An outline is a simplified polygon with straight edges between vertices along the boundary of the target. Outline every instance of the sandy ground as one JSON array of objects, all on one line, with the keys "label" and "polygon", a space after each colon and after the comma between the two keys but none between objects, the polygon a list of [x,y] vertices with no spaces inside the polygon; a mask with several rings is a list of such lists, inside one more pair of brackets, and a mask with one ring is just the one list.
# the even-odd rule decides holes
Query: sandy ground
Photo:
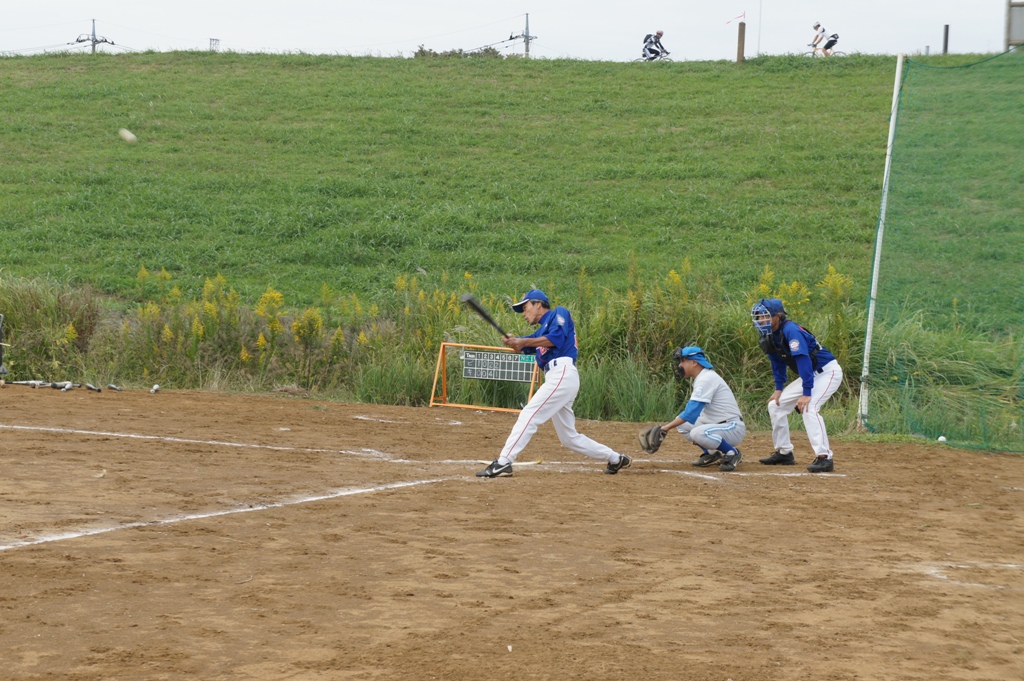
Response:
[{"label": "sandy ground", "polygon": [[[0,393],[0,675],[5,679],[714,679],[723,681],[809,679],[1023,679],[1024,664],[1024,458],[966,452],[939,446],[836,442],[836,474],[811,476],[801,466],[769,469],[756,461],[771,450],[768,433],[753,433],[743,445],[746,459],[734,474],[690,467],[696,450],[674,434],[652,461],[634,444],[638,424],[580,422],[580,431],[638,458],[618,476],[602,475],[602,466],[561,448],[545,425],[523,456],[512,478],[481,480],[472,475],[498,453],[515,415],[445,408],[419,409],[331,403],[280,395],[244,396],[196,392],[62,392],[7,386]],[[801,443],[801,465],[812,458]]]}]

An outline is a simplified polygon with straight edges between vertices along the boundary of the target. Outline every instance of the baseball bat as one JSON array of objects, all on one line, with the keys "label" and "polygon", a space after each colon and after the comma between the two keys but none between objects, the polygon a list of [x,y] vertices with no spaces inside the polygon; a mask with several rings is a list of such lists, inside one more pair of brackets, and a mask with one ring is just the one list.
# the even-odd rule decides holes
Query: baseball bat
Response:
[{"label": "baseball bat", "polygon": [[473,310],[485,321],[493,327],[504,337],[509,335],[490,315],[471,294],[465,294],[461,297],[461,301]]}]

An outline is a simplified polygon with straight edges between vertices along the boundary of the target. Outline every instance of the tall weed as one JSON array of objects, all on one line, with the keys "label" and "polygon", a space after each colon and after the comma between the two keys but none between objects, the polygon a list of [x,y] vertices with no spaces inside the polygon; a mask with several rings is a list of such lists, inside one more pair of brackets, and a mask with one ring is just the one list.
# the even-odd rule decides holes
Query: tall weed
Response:
[{"label": "tall weed", "polygon": [[[472,290],[506,330],[521,336],[531,331],[501,296],[479,291],[472,274],[441,278],[447,288],[425,288],[416,277],[397,277],[386,307],[323,286],[317,306],[292,309],[281,293],[269,286],[254,303],[246,303],[223,276],[208,277],[199,297],[187,297],[163,269],[156,275],[142,268],[137,277],[139,304],[119,307],[89,289],[43,281],[0,280],[0,309],[8,314],[11,378],[114,382],[136,387],[158,382],[168,387],[249,390],[295,387],[328,397],[392,404],[423,405],[430,401],[438,348],[443,341],[498,345],[494,330],[460,305],[457,292]],[[771,390],[770,368],[749,321],[749,302],[758,295],[779,296],[842,357],[848,376],[859,370],[850,351],[857,348],[861,318],[849,304],[848,280],[832,268],[813,290],[799,282],[776,284],[769,268],[749,295],[734,301],[695,275],[685,260],[676,269],[646,280],[633,268],[627,292],[600,294],[582,269],[570,298],[549,289],[554,303],[567,306],[573,313],[578,332],[582,383],[575,410],[581,418],[635,421],[668,420],[678,411],[690,388],[673,378],[672,348],[686,344],[700,345],[733,388],[750,424],[765,424],[764,402]],[[524,384],[459,379],[461,366],[456,356],[448,362],[450,402],[518,408],[527,400],[528,387]],[[847,418],[850,390],[846,390],[832,418]]]}]

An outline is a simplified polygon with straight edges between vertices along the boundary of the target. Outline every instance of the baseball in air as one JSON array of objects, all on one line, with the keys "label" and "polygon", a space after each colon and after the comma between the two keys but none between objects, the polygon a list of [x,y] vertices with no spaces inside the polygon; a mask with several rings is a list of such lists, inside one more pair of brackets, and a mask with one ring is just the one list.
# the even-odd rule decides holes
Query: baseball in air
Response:
[{"label": "baseball in air", "polygon": [[945,436],[939,436],[937,439],[938,442],[946,442],[947,440]]},{"label": "baseball in air", "polygon": [[130,131],[124,128],[118,129],[118,135],[125,141],[129,143],[134,143],[138,141],[138,138]]}]

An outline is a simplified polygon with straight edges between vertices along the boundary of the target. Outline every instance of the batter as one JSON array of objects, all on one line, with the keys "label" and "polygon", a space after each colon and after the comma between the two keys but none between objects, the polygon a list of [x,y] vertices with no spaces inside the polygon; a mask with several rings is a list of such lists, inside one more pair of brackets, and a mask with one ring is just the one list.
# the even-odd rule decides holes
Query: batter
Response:
[{"label": "batter", "polygon": [[504,345],[524,354],[535,354],[538,366],[544,373],[544,382],[521,412],[498,458],[475,475],[479,477],[492,478],[512,475],[512,465],[542,423],[550,420],[563,446],[592,458],[607,462],[605,473],[614,475],[631,464],[631,459],[577,432],[572,407],[581,385],[576,364],[578,346],[573,320],[568,310],[560,305],[552,309],[546,295],[541,290],[533,289],[526,293],[522,300],[512,305],[514,311],[522,314],[528,324],[540,326],[533,334],[524,337],[506,336],[502,340]]}]

